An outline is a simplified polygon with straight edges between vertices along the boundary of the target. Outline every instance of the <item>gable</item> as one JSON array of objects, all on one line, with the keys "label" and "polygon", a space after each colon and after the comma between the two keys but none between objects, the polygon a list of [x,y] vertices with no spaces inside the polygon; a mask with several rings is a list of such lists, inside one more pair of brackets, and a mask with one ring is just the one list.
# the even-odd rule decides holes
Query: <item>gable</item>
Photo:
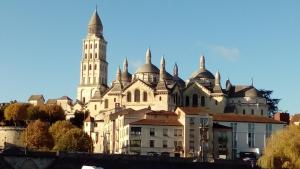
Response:
[{"label": "gable", "polygon": [[211,95],[211,93],[207,88],[196,82],[194,82],[194,83],[190,85],[185,89],[183,93],[185,94],[183,95],[187,95],[196,91],[197,93],[201,93],[205,94],[209,96]]}]

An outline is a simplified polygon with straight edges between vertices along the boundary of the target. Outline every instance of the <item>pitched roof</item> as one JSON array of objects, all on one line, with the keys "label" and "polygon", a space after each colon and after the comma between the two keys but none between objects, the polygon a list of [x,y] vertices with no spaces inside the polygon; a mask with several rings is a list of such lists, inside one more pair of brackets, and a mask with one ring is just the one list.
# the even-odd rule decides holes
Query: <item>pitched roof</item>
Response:
[{"label": "pitched roof", "polygon": [[46,103],[47,104],[56,104],[57,103],[57,99],[48,99]]},{"label": "pitched roof", "polygon": [[89,115],[85,120],[85,122],[94,122],[94,118]]},{"label": "pitched roof", "polygon": [[43,95],[31,95],[28,100],[29,101],[38,100],[42,99],[43,101],[44,99]]},{"label": "pitched roof", "polygon": [[177,116],[175,112],[167,111],[163,110],[157,111],[152,110],[149,112],[145,114],[150,115],[160,115],[173,116]]},{"label": "pitched roof", "polygon": [[56,100],[68,100],[72,101],[72,99],[67,96],[63,96],[58,99]]},{"label": "pitched roof", "polygon": [[250,115],[241,115],[230,113],[225,114],[223,113],[214,113],[213,116],[213,121],[228,122],[241,122],[258,123],[266,123],[281,124],[285,124],[284,122],[276,120],[272,118],[262,116]]},{"label": "pitched roof", "polygon": [[198,107],[178,107],[178,109],[182,110],[185,114],[190,115],[208,114],[206,113],[211,114],[213,113],[208,110],[210,109]]},{"label": "pitched roof", "polygon": [[170,119],[165,120],[151,119],[144,119],[130,123],[132,125],[148,125],[163,126],[182,126],[182,124],[177,120],[168,120]]},{"label": "pitched roof", "polygon": [[109,115],[109,117],[111,120],[115,119],[119,116],[133,114],[139,114],[141,113],[144,114],[142,113],[146,114],[149,109],[147,108],[139,110],[135,110],[131,108],[126,108],[128,109],[124,109],[115,113]]}]

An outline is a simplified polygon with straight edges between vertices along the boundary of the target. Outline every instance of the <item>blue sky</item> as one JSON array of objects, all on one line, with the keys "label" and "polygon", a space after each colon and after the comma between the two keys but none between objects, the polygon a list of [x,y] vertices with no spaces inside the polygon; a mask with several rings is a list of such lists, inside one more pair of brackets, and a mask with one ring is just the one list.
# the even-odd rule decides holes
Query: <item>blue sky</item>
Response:
[{"label": "blue sky", "polygon": [[221,74],[223,87],[226,79],[229,78],[233,84],[241,84],[250,85],[252,76],[256,88],[274,90],[274,97],[282,99],[279,106],[283,110],[292,113],[300,112],[298,100],[300,77],[299,60],[300,30],[300,1],[248,1],[232,0],[222,1],[212,0],[208,1],[200,0],[181,1],[177,0],[130,0],[126,1],[108,0],[99,1],[93,0],[53,0],[49,1],[31,0],[22,3],[16,0],[0,1],[0,75],[1,79],[0,96],[0,103],[16,99],[20,101],[26,101],[31,94],[43,94],[47,98],[56,98],[66,94],[75,100],[76,94],[76,88],[79,82],[79,68],[82,40],[86,35],[88,23],[97,3],[99,13],[104,26],[104,35],[108,43],[107,53],[110,81],[114,79],[118,65],[122,65],[124,57],[128,58],[130,71],[135,72],[136,68],[144,62],[146,49],[150,46],[152,53],[152,62],[158,66],[162,54],[166,59],[167,71],[172,72],[173,63],[178,62],[180,76],[185,80],[199,68],[199,56],[203,53],[206,57],[207,68],[214,73],[219,70]]}]

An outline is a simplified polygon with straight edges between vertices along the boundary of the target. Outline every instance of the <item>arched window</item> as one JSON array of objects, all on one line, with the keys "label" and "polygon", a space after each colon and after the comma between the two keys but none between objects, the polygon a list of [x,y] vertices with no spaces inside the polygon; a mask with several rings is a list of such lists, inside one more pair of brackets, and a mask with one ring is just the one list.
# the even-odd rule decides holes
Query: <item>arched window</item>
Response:
[{"label": "arched window", "polygon": [[205,105],[205,97],[203,95],[201,98],[201,106],[204,107]]},{"label": "arched window", "polygon": [[89,70],[92,70],[92,65],[90,63],[89,68]]},{"label": "arched window", "polygon": [[85,52],[85,59],[87,59],[87,54]]},{"label": "arched window", "polygon": [[97,60],[97,53],[95,53],[95,57]]},{"label": "arched window", "polygon": [[92,54],[90,54],[90,59],[92,59]]},{"label": "arched window", "polygon": [[189,106],[189,102],[190,102],[189,96],[186,96],[185,101],[185,105],[188,106]]},{"label": "arched window", "polygon": [[159,101],[163,100],[162,99],[161,95],[159,98]]},{"label": "arched window", "polygon": [[143,101],[146,102],[147,102],[147,92],[143,92]]},{"label": "arched window", "polygon": [[94,70],[97,70],[97,65],[95,63],[94,68]]},{"label": "arched window", "polygon": [[192,105],[193,107],[197,107],[198,105],[198,95],[197,94],[193,94],[192,99]]},{"label": "arched window", "polygon": [[127,102],[131,102],[131,92],[127,92]]},{"label": "arched window", "polygon": [[136,102],[140,102],[140,90],[136,89],[134,92],[134,101]]},{"label": "arched window", "polygon": [[86,66],[85,64],[83,69],[86,70]]}]

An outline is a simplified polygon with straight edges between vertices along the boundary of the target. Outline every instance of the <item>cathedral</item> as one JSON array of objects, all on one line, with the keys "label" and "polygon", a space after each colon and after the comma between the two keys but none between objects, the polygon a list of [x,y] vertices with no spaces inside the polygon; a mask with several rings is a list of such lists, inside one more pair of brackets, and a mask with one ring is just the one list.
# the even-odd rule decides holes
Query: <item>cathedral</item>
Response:
[{"label": "cathedral", "polygon": [[137,110],[150,107],[153,110],[159,110],[174,111],[178,107],[201,107],[216,113],[232,113],[248,115],[253,115],[268,116],[268,109],[265,98],[261,97],[260,92],[252,85],[234,85],[227,79],[224,89],[221,84],[221,76],[219,72],[212,74],[207,68],[204,55],[200,57],[199,68],[196,74],[192,75],[191,78],[185,81],[179,76],[179,69],[177,64],[174,65],[172,74],[166,71],[165,67],[166,62],[163,56],[158,67],[152,63],[151,49],[147,49],[145,56],[145,63],[141,66],[133,73],[128,72],[128,61],[125,57],[122,70],[117,68],[115,80],[113,81],[112,86],[108,86],[107,81],[108,77],[108,64],[106,56],[106,47],[107,43],[103,34],[103,25],[97,11],[95,11],[88,25],[88,32],[86,37],[83,41],[82,48],[83,50],[80,65],[80,84],[77,90],[77,99],[85,105],[92,116],[94,117],[102,113],[114,111],[119,109],[130,108]]},{"label": "cathedral", "polygon": [[221,82],[221,76],[219,71],[214,74],[208,70],[204,56],[199,57],[199,67],[196,73],[186,80],[182,79],[179,74],[179,66],[175,63],[172,74],[166,71],[166,60],[162,56],[159,67],[153,64],[151,50],[147,49],[145,55],[145,63],[134,72],[128,72],[129,61],[125,58],[122,70],[119,66],[116,72],[115,79],[109,87],[108,82],[108,64],[106,54],[107,42],[104,37],[103,26],[97,11],[95,11],[88,25],[88,33],[82,44],[82,55],[80,65],[80,81],[77,90],[77,102],[72,106],[72,111],[88,111],[89,115],[84,122],[84,130],[93,140],[93,151],[99,153],[122,154],[163,155],[181,157],[195,157],[205,159],[232,159],[238,157],[240,152],[254,152],[259,154],[263,151],[267,138],[274,132],[283,128],[286,123],[269,118],[267,101],[253,85],[234,85],[227,79],[226,86],[222,87]]}]

